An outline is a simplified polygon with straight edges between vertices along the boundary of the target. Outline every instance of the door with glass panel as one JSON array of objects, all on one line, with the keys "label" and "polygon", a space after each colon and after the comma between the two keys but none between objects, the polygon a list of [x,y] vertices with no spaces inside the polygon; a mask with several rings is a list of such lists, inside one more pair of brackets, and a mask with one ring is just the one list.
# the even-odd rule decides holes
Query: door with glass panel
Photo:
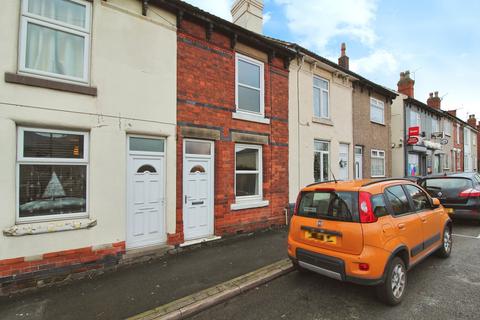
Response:
[{"label": "door with glass panel", "polygon": [[315,140],[314,143],[314,181],[325,181],[329,180],[329,173],[330,169],[329,164],[329,142],[319,140]]},{"label": "door with glass panel", "polygon": [[183,180],[183,214],[184,234],[185,240],[190,240],[204,238],[213,235],[214,212],[213,207],[213,190],[214,185],[213,152],[213,142],[209,141],[195,140],[184,140]]},{"label": "door with glass panel", "polygon": [[165,243],[166,239],[165,224],[165,199],[164,140],[141,137],[129,137],[128,142],[128,148],[127,199],[127,248],[135,248],[149,246]]},{"label": "door with glass panel", "polygon": [[348,167],[350,166],[348,165],[349,151],[348,153],[349,145],[347,144],[340,144],[339,147],[339,177],[337,177],[341,180],[348,180],[349,178]]},{"label": "door with glass panel", "polygon": [[355,149],[355,179],[363,179],[363,160],[362,158],[363,154],[363,150],[361,146],[356,146]]}]

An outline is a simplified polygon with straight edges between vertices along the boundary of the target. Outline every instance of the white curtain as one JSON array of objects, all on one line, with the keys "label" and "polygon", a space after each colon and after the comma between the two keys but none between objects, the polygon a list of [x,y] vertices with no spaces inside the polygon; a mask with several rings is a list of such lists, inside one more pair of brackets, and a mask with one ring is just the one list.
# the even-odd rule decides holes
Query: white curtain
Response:
[{"label": "white curtain", "polygon": [[[33,69],[64,75],[80,78],[83,78],[84,54],[84,37],[29,22],[27,26],[26,57],[26,67]],[[30,0],[28,3],[28,11],[35,14],[70,24],[81,26],[85,26],[85,7],[65,0]]]}]

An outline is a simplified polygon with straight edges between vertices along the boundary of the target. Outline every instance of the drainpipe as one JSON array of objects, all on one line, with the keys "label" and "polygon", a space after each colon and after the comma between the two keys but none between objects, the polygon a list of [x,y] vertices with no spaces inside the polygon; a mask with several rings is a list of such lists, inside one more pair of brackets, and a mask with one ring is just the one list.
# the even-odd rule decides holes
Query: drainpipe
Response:
[{"label": "drainpipe", "polygon": [[[300,173],[301,175],[300,165],[299,160],[300,162],[300,128],[301,124],[300,117],[300,90],[299,75],[304,63],[305,57],[303,54],[297,70],[296,88],[297,92],[297,157],[298,161],[297,166],[298,173],[297,174],[297,185],[299,189],[300,187]],[[297,53],[299,56],[299,51],[297,47]],[[297,61],[298,63],[298,58]]]}]

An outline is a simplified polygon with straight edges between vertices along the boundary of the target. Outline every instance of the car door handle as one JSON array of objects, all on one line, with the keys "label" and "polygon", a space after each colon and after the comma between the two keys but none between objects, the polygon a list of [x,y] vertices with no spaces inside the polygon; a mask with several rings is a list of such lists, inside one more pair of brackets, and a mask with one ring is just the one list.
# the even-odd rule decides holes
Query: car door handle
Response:
[{"label": "car door handle", "polygon": [[406,228],[405,224],[401,223],[396,226],[401,230],[407,229]]},{"label": "car door handle", "polygon": [[423,217],[420,217],[420,218],[423,223],[426,223],[427,222],[427,218]]}]

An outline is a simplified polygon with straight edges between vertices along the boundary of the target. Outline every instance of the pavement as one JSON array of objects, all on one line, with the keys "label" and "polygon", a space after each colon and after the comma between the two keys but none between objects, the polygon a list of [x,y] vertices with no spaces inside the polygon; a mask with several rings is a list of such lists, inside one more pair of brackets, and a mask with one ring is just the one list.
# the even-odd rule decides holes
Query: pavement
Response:
[{"label": "pavement", "polygon": [[480,228],[478,224],[466,221],[454,221],[454,242],[451,258],[443,260],[432,255],[408,272],[408,284],[405,299],[399,306],[389,307],[379,302],[376,298],[374,288],[345,283],[311,273],[301,274],[295,271],[211,308],[192,317],[191,320],[280,319],[297,319],[301,320],[318,319],[445,319],[480,319]]},{"label": "pavement", "polygon": [[[56,319],[125,319],[176,301],[253,272],[265,267],[276,263],[286,258],[286,243],[287,233],[286,229],[277,229],[224,239],[204,244],[196,248],[188,248],[179,253],[172,255],[168,254],[162,258],[104,274],[91,279],[78,280],[61,286],[40,289],[32,293],[18,296],[0,298],[0,319],[5,320],[29,319],[33,320]],[[252,281],[252,286],[257,284]]]}]

